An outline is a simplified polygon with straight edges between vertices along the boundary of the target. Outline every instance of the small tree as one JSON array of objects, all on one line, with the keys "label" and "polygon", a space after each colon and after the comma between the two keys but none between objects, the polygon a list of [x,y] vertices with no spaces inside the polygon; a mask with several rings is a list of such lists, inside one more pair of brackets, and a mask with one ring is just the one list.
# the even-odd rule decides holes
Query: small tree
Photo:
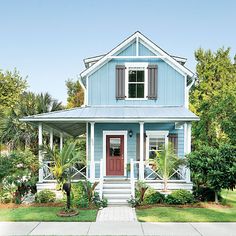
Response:
[{"label": "small tree", "polygon": [[[70,188],[71,184],[71,178],[72,172],[71,170],[75,163],[80,161],[84,163],[85,165],[85,162],[84,155],[82,155],[80,150],[77,149],[77,142],[73,142],[73,143],[66,144],[61,151],[57,150],[58,149],[51,150],[47,148],[46,151],[46,156],[54,161],[54,165],[51,169],[56,179],[59,184],[63,184],[67,183],[67,188],[68,188]],[[70,209],[70,204],[71,206],[70,199],[70,194],[67,194],[67,209]],[[66,193],[70,192],[70,189],[67,189]]]},{"label": "small tree", "polygon": [[154,170],[159,172],[160,173],[162,177],[164,182],[164,186],[163,191],[167,191],[167,182],[168,180],[174,172],[174,170],[179,168],[180,166],[185,164],[185,160],[182,158],[180,158],[175,154],[174,149],[172,144],[169,144],[167,148],[164,151],[160,152],[156,152],[156,156],[155,157],[153,160],[153,166]]},{"label": "small tree", "polygon": [[209,187],[213,189],[215,193],[215,202],[218,203],[218,195],[223,188],[234,190],[236,183],[236,146],[224,145],[217,149],[212,147],[206,146],[201,146],[199,150],[195,151],[188,155],[188,158],[193,180],[197,187],[204,186]]}]

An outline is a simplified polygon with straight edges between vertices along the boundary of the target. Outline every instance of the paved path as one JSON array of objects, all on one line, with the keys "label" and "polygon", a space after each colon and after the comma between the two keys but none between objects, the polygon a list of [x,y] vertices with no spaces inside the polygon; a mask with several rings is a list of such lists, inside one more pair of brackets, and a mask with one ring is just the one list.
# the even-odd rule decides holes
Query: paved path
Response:
[{"label": "paved path", "polygon": [[236,236],[236,223],[151,223],[129,222],[113,222],[108,222],[41,222],[0,222],[0,235],[61,235],[130,235],[138,235],[175,236]]},{"label": "paved path", "polygon": [[97,216],[96,222],[117,221],[134,222],[138,221],[137,220],[135,209],[130,208],[132,207],[126,206],[110,206],[105,208],[104,207],[101,211],[100,209]]}]

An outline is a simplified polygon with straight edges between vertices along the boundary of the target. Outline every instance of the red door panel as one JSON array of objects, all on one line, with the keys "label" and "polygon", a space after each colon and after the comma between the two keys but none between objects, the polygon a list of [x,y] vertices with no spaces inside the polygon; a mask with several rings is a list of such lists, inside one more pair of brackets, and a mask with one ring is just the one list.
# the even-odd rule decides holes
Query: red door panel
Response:
[{"label": "red door panel", "polygon": [[107,135],[106,138],[106,174],[109,175],[124,175],[124,136],[122,135]]}]

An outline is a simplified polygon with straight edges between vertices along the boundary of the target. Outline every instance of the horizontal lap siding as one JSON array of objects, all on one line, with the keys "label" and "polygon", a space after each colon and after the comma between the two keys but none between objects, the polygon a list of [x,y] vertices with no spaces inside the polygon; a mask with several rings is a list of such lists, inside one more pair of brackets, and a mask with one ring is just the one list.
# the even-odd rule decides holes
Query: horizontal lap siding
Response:
[{"label": "horizontal lap siding", "polygon": [[[132,60],[128,59],[116,60],[114,59],[109,62],[103,66],[97,71],[89,77],[88,84],[88,105],[169,105],[178,106],[184,104],[184,77],[166,63],[160,59],[134,59]],[[158,78],[157,93],[158,95],[157,100],[116,100],[115,94],[116,90],[115,86],[116,82],[115,80],[116,70],[115,72],[116,65],[121,65],[126,62],[147,62],[150,64],[154,64],[158,65]]]}]

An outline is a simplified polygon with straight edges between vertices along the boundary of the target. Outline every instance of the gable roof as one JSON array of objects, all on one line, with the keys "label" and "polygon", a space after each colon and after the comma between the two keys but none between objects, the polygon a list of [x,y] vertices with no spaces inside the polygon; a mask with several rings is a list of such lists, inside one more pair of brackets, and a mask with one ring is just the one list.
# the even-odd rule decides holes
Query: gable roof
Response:
[{"label": "gable roof", "polygon": [[183,65],[179,63],[177,57],[172,56],[162,49],[141,33],[137,31],[109,52],[103,56],[99,57],[97,61],[89,67],[84,70],[80,75],[82,78],[86,76],[90,73],[95,72],[97,69],[112,58],[109,58],[118,52],[123,48],[125,47],[134,40],[139,40],[140,39],[152,49],[163,57],[161,58],[173,67],[179,70],[183,73],[193,78],[194,74],[194,73]]}]

